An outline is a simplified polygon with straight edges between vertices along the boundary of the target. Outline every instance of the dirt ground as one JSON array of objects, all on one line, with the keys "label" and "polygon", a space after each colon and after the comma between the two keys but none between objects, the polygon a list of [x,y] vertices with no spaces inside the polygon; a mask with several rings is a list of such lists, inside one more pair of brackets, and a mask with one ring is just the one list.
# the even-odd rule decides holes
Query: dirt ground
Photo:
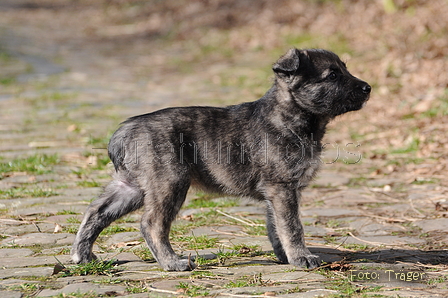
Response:
[{"label": "dirt ground", "polygon": [[[448,0],[384,0],[366,1],[344,0],[281,0],[277,1],[225,0],[162,1],[118,0],[0,0],[0,138],[0,160],[3,164],[0,173],[0,186],[2,199],[8,198],[9,190],[22,187],[21,177],[27,177],[27,183],[39,182],[39,178],[8,167],[9,161],[36,153],[59,154],[62,163],[67,169],[64,179],[73,181],[90,180],[101,183],[107,181],[106,168],[85,171],[86,166],[100,164],[105,158],[105,152],[94,148],[104,148],[108,138],[120,122],[130,116],[169,106],[200,105],[226,105],[255,100],[264,94],[272,82],[271,64],[289,48],[324,48],[336,52],[346,63],[353,74],[371,84],[373,89],[371,99],[363,110],[340,117],[331,123],[326,138],[327,152],[324,156],[324,171],[332,177],[340,175],[348,178],[336,187],[315,183],[304,200],[304,207],[311,207],[330,192],[361,189],[367,191],[377,202],[368,204],[349,198],[344,203],[363,212],[367,210],[384,223],[400,225],[412,235],[427,238],[417,247],[421,251],[446,251],[448,202]],[[440,260],[427,266],[443,274],[447,269],[447,263]],[[437,230],[421,226],[417,232],[413,223],[426,221],[442,227]],[[2,207],[2,219],[16,218],[9,209]],[[339,202],[322,203],[335,209]]]}]

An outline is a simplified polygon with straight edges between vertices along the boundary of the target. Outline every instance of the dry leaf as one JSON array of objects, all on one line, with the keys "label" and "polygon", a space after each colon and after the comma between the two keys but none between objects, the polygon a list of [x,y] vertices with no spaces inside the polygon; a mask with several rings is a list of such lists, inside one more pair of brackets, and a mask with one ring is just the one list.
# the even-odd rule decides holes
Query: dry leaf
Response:
[{"label": "dry leaf", "polygon": [[390,192],[392,189],[390,185],[385,185],[383,188],[383,192]]},{"label": "dry leaf", "polygon": [[59,263],[57,263],[54,267],[52,275],[56,275],[57,274],[65,269],[66,269],[66,267]]},{"label": "dry leaf", "polygon": [[239,251],[240,254],[246,254],[254,250],[251,249],[251,248],[244,246],[240,248]]},{"label": "dry leaf", "polygon": [[57,233],[62,232],[62,228],[63,230],[62,226],[57,223],[55,223],[55,227],[53,233]]},{"label": "dry leaf", "polygon": [[76,130],[77,129],[77,125],[75,124],[71,124],[73,125],[69,125],[67,128],[67,131],[70,132],[72,132]]},{"label": "dry leaf", "polygon": [[332,270],[345,271],[350,269],[351,267],[351,265],[347,263],[343,262],[337,262],[330,264],[330,269]]},{"label": "dry leaf", "polygon": [[448,211],[448,202],[442,201],[440,201],[435,203],[435,210],[438,211]]},{"label": "dry leaf", "polygon": [[194,217],[191,213],[190,215],[183,216],[182,219],[185,220],[189,221],[193,221]]},{"label": "dry leaf", "polygon": [[110,247],[115,248],[119,248],[131,246],[135,246],[141,244],[141,242],[139,241],[131,241],[129,242],[122,242],[114,244]]}]

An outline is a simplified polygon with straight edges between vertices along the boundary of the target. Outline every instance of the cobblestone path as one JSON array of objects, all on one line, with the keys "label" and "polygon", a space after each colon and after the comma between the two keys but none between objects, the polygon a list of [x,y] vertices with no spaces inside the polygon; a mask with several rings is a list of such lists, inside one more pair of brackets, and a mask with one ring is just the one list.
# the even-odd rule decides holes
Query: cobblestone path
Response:
[{"label": "cobblestone path", "polygon": [[[308,271],[277,263],[264,229],[264,207],[251,201],[214,197],[192,191],[173,228],[172,241],[178,254],[197,258],[200,265],[194,272],[163,272],[149,253],[139,232],[139,211],[113,224],[100,235],[94,250],[103,262],[86,266],[76,266],[70,263],[69,250],[84,210],[90,202],[98,196],[111,170],[105,147],[111,132],[127,117],[165,107],[192,104],[220,104],[205,100],[215,92],[207,89],[205,74],[171,72],[162,67],[176,57],[176,49],[155,49],[148,55],[145,40],[130,44],[81,40],[75,29],[64,25],[63,15],[53,12],[55,26],[60,26],[51,40],[41,38],[50,25],[39,27],[39,22],[30,20],[32,13],[19,15],[7,9],[9,0],[0,6],[0,163],[0,297],[181,297],[196,296],[219,297],[322,297],[331,296],[448,297],[447,258],[448,218],[443,216],[448,208],[444,204],[447,188],[433,184],[410,184],[405,181],[367,177],[361,179],[343,163],[325,165],[318,178],[304,194],[302,217],[306,227],[307,242],[312,252],[321,256],[326,263],[320,269]],[[329,149],[325,157],[330,159],[336,152]],[[399,191],[393,186],[407,184],[406,189]],[[224,65],[214,65],[210,71],[219,68]]]}]

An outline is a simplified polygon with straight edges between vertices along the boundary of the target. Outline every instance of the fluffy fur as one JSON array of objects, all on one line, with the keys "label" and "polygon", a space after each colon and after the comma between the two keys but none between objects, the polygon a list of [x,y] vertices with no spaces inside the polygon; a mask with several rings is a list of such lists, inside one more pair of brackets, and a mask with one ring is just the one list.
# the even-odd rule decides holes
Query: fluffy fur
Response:
[{"label": "fluffy fur", "polygon": [[192,260],[182,259],[175,255],[169,241],[170,227],[185,199],[188,190],[192,185],[208,190],[238,196],[243,196],[266,202],[268,235],[279,261],[305,267],[313,268],[320,265],[319,257],[311,254],[305,245],[303,227],[299,218],[301,192],[315,176],[320,164],[319,157],[326,125],[333,118],[343,113],[360,109],[368,99],[371,88],[367,83],[352,76],[336,54],[323,50],[305,50],[291,49],[274,64],[275,83],[260,100],[227,107],[192,107],[170,108],[131,118],[125,121],[112,137],[109,144],[109,155],[115,167],[116,172],[112,181],[98,200],[93,202],[88,208],[72,249],[72,260],[77,263],[89,262],[93,257],[92,246],[99,233],[113,221],[131,211],[144,207],[141,225],[141,231],[155,258],[165,270],[183,271],[193,269],[195,265]]}]

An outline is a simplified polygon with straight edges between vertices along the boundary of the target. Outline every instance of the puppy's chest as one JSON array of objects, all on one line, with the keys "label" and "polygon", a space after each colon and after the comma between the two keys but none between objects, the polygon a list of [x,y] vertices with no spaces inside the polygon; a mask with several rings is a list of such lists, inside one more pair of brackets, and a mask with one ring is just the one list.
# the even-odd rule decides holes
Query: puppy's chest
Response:
[{"label": "puppy's chest", "polygon": [[318,171],[320,167],[320,160],[321,159],[317,158],[312,160],[308,163],[308,166],[303,172],[301,179],[305,185],[306,184],[307,184],[314,178]]},{"label": "puppy's chest", "polygon": [[264,143],[264,150],[260,150],[252,151],[253,155],[252,161],[256,164],[265,165],[260,167],[263,174],[269,176],[272,180],[276,180],[288,182],[299,181],[303,185],[307,185],[315,175],[319,168],[321,163],[320,157],[322,149],[319,142],[312,139],[280,137],[282,138],[271,138]]},{"label": "puppy's chest", "polygon": [[288,163],[293,167],[298,164],[307,164],[311,165],[318,164],[320,159],[322,148],[320,141],[314,140],[312,137],[308,138],[300,138],[295,136],[293,137],[286,137],[275,140],[271,140],[270,145],[270,152],[274,158],[283,160],[283,161]]}]

